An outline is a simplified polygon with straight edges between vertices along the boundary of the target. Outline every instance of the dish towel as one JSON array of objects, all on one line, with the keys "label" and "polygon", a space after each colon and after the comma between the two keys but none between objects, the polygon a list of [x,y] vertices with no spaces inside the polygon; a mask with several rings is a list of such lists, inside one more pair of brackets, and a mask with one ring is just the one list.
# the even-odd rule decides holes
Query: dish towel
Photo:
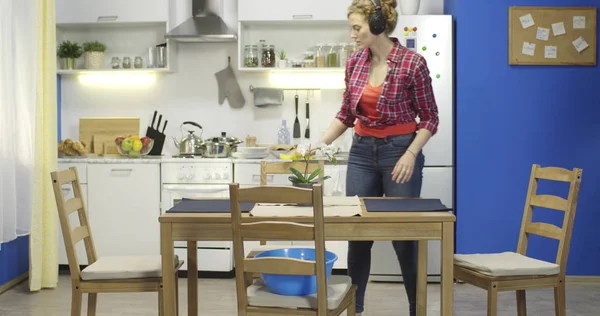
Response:
[{"label": "dish towel", "polygon": [[278,106],[282,105],[283,101],[283,90],[275,88],[254,88],[254,105],[257,107]]}]

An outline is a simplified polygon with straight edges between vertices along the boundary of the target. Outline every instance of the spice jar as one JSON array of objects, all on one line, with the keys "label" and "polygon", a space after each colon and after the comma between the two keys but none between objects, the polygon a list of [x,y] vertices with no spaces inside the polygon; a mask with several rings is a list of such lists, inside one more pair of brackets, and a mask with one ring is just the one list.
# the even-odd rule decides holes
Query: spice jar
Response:
[{"label": "spice jar", "polygon": [[123,60],[123,68],[127,68],[125,69],[131,68],[131,61],[130,57],[124,57]]},{"label": "spice jar", "polygon": [[326,67],[327,56],[326,55],[327,53],[324,48],[324,44],[320,43],[317,46],[315,57],[315,67],[321,68]]},{"label": "spice jar", "polygon": [[274,67],[276,62],[275,47],[274,45],[265,45],[262,51],[262,66],[265,67]]},{"label": "spice jar", "polygon": [[134,67],[137,68],[142,68],[143,66],[143,60],[141,56],[136,56],[134,60]]},{"label": "spice jar", "polygon": [[111,65],[113,69],[116,69],[120,68],[121,61],[120,58],[116,57],[112,57],[111,64]]},{"label": "spice jar", "polygon": [[327,62],[327,67],[339,67],[338,64],[338,57],[336,48],[336,44],[332,43],[328,45]]},{"label": "spice jar", "polygon": [[244,63],[244,67],[249,67],[251,68],[258,67],[259,63],[258,50],[258,46],[256,45],[245,45]]}]

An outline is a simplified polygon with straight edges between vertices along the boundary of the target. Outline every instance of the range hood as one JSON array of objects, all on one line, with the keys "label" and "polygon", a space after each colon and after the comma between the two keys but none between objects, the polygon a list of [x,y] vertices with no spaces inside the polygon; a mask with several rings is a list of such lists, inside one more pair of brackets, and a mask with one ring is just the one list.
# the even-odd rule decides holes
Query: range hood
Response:
[{"label": "range hood", "polygon": [[192,0],[192,17],[176,27],[165,35],[165,38],[185,42],[228,42],[237,41],[237,35],[229,28],[218,14],[209,8],[209,0]]}]

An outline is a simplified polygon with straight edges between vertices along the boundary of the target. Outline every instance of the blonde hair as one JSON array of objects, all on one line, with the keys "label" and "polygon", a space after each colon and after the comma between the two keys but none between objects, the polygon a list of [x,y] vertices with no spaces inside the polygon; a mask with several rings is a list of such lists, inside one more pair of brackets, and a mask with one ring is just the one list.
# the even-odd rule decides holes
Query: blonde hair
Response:
[{"label": "blonde hair", "polygon": [[[386,30],[385,31],[386,35],[392,34],[396,27],[398,14],[396,10],[397,0],[380,0],[382,11],[385,21]],[[359,14],[365,17],[368,23],[370,15],[374,13],[375,7],[372,0],[353,0],[348,10],[348,17],[352,14]]]}]

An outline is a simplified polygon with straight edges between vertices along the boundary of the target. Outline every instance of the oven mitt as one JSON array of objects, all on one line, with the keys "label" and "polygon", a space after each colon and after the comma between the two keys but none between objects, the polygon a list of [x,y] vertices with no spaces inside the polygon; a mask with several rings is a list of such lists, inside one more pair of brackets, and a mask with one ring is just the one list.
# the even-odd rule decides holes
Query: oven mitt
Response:
[{"label": "oven mitt", "polygon": [[218,88],[218,101],[221,106],[227,97],[228,98],[230,106],[234,108],[239,108],[243,107],[245,103],[245,99],[242,93],[239,85],[231,67],[229,64],[226,68],[216,73],[215,74],[217,80]]}]

